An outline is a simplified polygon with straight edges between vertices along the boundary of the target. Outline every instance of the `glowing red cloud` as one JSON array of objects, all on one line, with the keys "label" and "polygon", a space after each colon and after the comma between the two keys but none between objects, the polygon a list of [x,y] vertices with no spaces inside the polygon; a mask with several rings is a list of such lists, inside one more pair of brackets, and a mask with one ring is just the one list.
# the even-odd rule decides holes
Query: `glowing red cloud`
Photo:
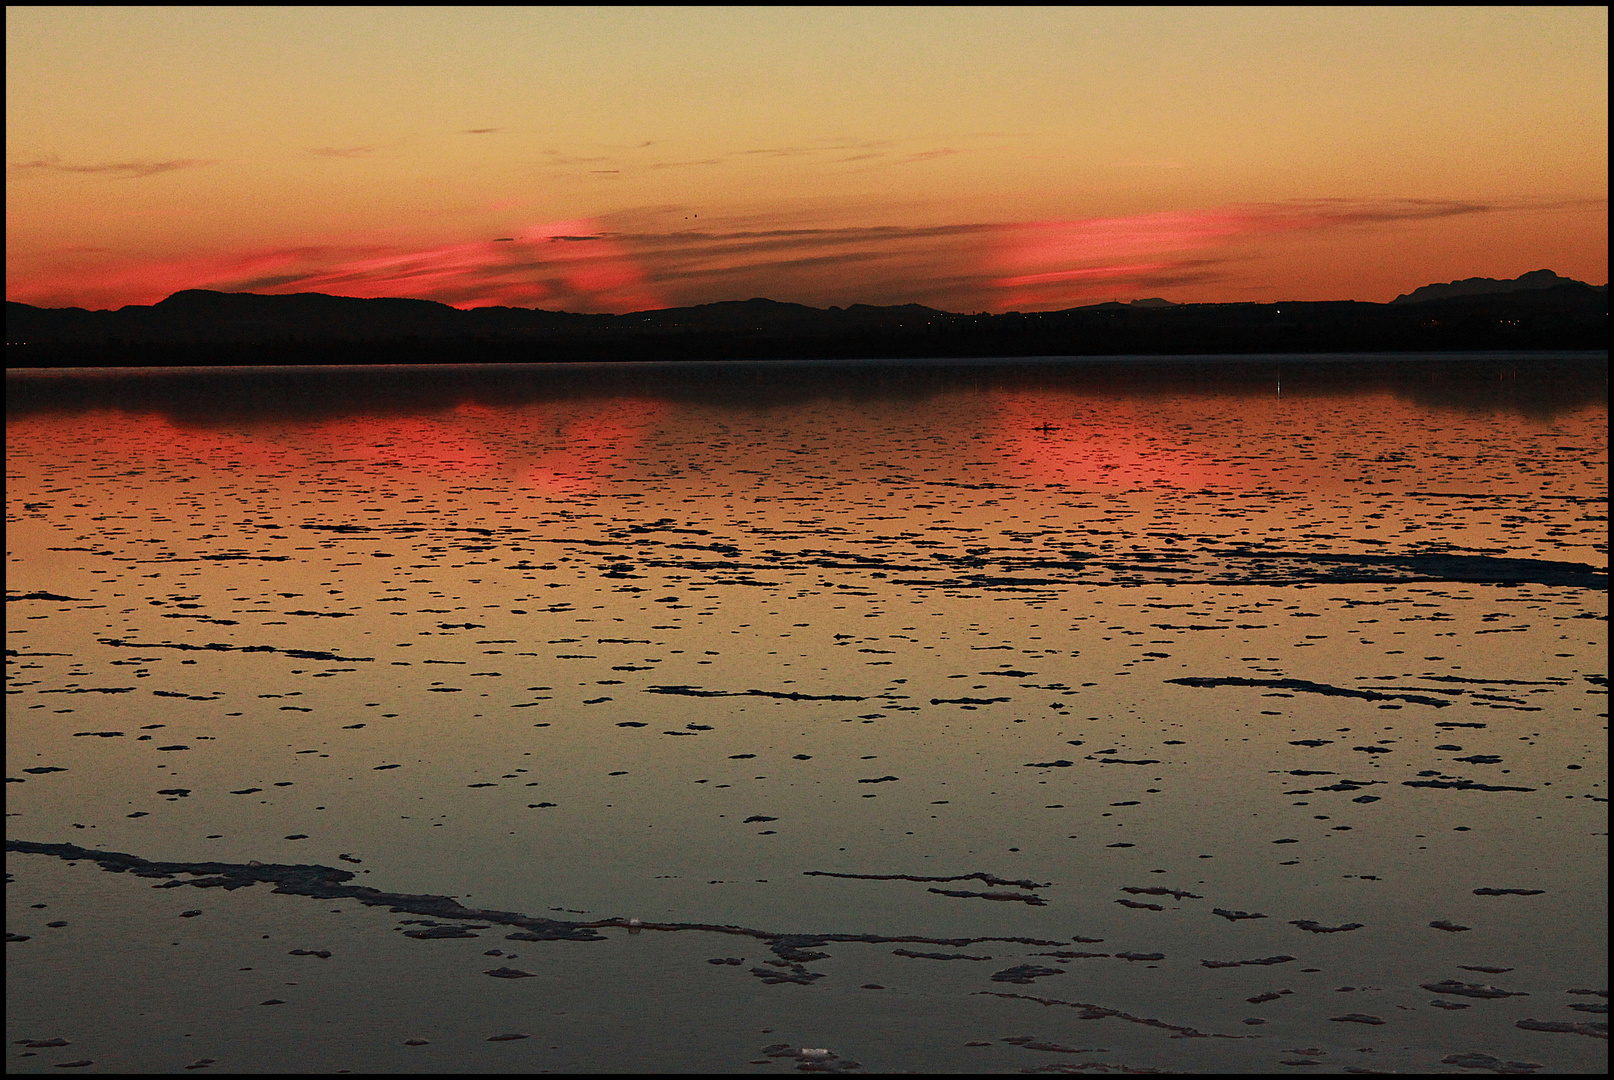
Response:
[{"label": "glowing red cloud", "polygon": [[8,298],[47,307],[76,306],[94,309],[116,308],[129,304],[153,304],[182,289],[221,288],[221,283],[247,279],[273,279],[278,273],[293,281],[302,275],[296,271],[333,256],[331,248],[299,247],[226,255],[165,259],[117,257],[100,250],[65,252],[32,269],[21,282],[16,274],[8,284]]},{"label": "glowing red cloud", "polygon": [[598,231],[591,221],[578,219],[527,228],[511,242],[485,241],[448,245],[417,251],[393,252],[343,260],[299,276],[295,281],[275,281],[262,291],[320,291],[359,297],[406,296],[436,300],[461,308],[495,305],[561,307],[622,312],[662,306],[661,298],[650,288],[626,247]]},{"label": "glowing red cloud", "polygon": [[[989,283],[996,288],[1016,290],[999,302],[1008,307],[1045,307],[1075,299],[1108,294],[1114,285],[1148,278],[1178,267],[1178,263],[1157,258],[1166,254],[1206,248],[1252,231],[1252,217],[1226,210],[1157,213],[1070,221],[1037,221],[1007,226],[998,234],[996,248],[988,257],[988,269],[1001,274]],[[1157,257],[1138,262],[1139,255]]]},{"label": "glowing red cloud", "polygon": [[1161,262],[1115,266],[1104,266],[1031,274],[999,279],[994,284],[1005,287],[1060,283],[1098,277],[1113,279],[1143,272],[1168,268],[1174,264]]},{"label": "glowing red cloud", "polygon": [[407,296],[437,300],[461,308],[493,305],[571,307],[622,312],[662,306],[625,246],[601,233],[587,220],[570,220],[527,228],[511,242],[474,242],[352,259],[273,287],[269,291],[324,291],[351,296]]},{"label": "glowing red cloud", "polygon": [[1486,212],[1492,207],[1458,202],[1414,199],[1371,201],[1324,199],[1278,203],[1247,204],[1198,210],[1149,213],[1121,217],[1038,221],[1003,226],[984,262],[994,288],[1018,290],[1000,301],[999,306],[1044,306],[1085,297],[1108,295],[1115,285],[1185,281],[1203,277],[1204,259],[1183,258],[1183,253],[1218,247],[1265,235],[1355,225],[1401,222]]},{"label": "glowing red cloud", "polygon": [[46,306],[151,303],[186,288],[276,293],[319,291],[355,297],[404,296],[435,300],[461,308],[496,305],[620,313],[668,306],[759,295],[817,303],[926,301],[956,310],[1054,307],[1080,298],[1195,284],[1217,281],[1233,247],[1268,235],[1400,223],[1510,209],[1448,200],[1367,200],[1317,199],[1068,220],[910,227],[794,228],[707,232],[623,233],[607,231],[594,219],[561,220],[518,230],[508,237],[413,248],[394,244],[297,246],[165,260],[124,258],[84,249],[12,257],[27,266],[8,275],[8,296]]},{"label": "glowing red cloud", "polygon": [[1007,226],[1002,236],[1001,261],[1008,266],[1029,268],[1121,258],[1198,248],[1249,230],[1249,218],[1226,211],[1192,211],[1159,213],[1070,221],[1037,221]]},{"label": "glowing red cloud", "polygon": [[625,245],[600,231],[590,219],[574,219],[530,227],[517,234],[514,242],[478,241],[411,250],[380,247],[301,246],[172,260],[87,260],[81,255],[31,273],[27,285],[10,290],[11,297],[38,304],[103,307],[156,302],[184,288],[269,293],[321,292],[354,297],[410,297],[435,300],[460,308],[496,305],[621,312],[666,306]]}]

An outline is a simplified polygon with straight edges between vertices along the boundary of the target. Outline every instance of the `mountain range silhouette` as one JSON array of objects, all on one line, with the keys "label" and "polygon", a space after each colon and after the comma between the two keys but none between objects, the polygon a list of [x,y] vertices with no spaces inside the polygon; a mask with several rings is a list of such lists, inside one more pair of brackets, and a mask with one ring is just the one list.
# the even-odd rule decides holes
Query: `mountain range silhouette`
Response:
[{"label": "mountain range silhouette", "polygon": [[960,315],[917,304],[818,308],[760,298],[618,314],[587,314],[498,306],[462,310],[426,299],[341,297],[317,293],[274,295],[184,289],[154,304],[95,311],[7,302],[8,365],[434,362],[798,357],[1032,355],[1120,355],[1150,353],[1309,352],[1516,348],[1606,349],[1606,286],[1593,286],[1538,269],[1510,281],[1479,278],[1423,286],[1386,304],[1351,301],[1180,304],[1159,298],[1089,305],[1051,312]]},{"label": "mountain range silhouette", "polygon": [[1550,270],[1542,269],[1525,273],[1514,279],[1470,278],[1443,284],[1424,285],[1410,293],[1401,295],[1391,302],[1396,304],[1419,303],[1462,296],[1489,295],[1530,290],[1549,289],[1564,285],[1585,284],[1558,275]]}]

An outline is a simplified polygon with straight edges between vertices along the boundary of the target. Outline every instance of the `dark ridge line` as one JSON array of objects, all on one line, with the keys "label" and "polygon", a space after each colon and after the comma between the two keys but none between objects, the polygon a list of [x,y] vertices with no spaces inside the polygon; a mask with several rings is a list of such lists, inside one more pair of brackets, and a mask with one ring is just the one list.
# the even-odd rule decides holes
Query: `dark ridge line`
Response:
[{"label": "dark ridge line", "polygon": [[902,874],[859,874],[813,871],[805,871],[802,876],[825,876],[838,878],[876,880],[897,880],[917,882],[942,882],[966,880],[978,880],[987,885],[996,886],[1014,886],[1027,889],[1036,889],[1050,887],[1051,883],[1039,883],[1028,880],[1015,880],[1003,879],[989,873],[978,872],[949,876],[921,876]]},{"label": "dark ridge line", "polygon": [[1034,1001],[1045,1006],[1062,1005],[1085,1010],[1082,1019],[1099,1019],[1114,1017],[1135,1023],[1171,1030],[1180,1033],[1175,1037],[1240,1039],[1261,1038],[1254,1035],[1243,1036],[1201,1032],[1191,1027],[1170,1024],[1160,1020],[1136,1016],[1119,1010],[1092,1004],[1050,999],[1015,993],[987,991],[976,991],[976,995],[994,996]]},{"label": "dark ridge line", "polygon": [[171,878],[181,873],[205,877],[205,884],[237,887],[263,882],[278,883],[273,892],[324,899],[353,899],[368,906],[389,906],[393,912],[514,926],[530,932],[520,940],[607,940],[593,931],[606,927],[671,931],[694,930],[745,936],[769,942],[771,948],[787,959],[798,959],[800,949],[832,942],[883,943],[921,943],[958,947],[990,941],[1057,947],[1068,942],[1013,936],[991,936],[945,939],[913,935],[772,932],[737,926],[699,923],[653,923],[619,917],[585,922],[561,921],[509,911],[467,908],[446,895],[393,893],[346,883],[355,873],[317,864],[256,864],[155,862],[125,853],[98,851],[67,843],[55,844],[8,839],[5,850],[56,856],[63,859],[93,861],[109,872],[134,872],[136,876]]},{"label": "dark ridge line", "polygon": [[84,601],[88,598],[78,598],[51,593],[47,591],[37,591],[25,594],[7,594],[6,602],[32,600],[67,601]]},{"label": "dark ridge line", "polygon": [[1168,683],[1199,687],[1237,686],[1267,687],[1299,690],[1330,696],[1350,697],[1371,700],[1402,700],[1439,707],[1448,707],[1452,702],[1439,699],[1409,694],[1385,694],[1372,691],[1344,688],[1298,679],[1253,679],[1242,677],[1186,677],[1164,680]]}]

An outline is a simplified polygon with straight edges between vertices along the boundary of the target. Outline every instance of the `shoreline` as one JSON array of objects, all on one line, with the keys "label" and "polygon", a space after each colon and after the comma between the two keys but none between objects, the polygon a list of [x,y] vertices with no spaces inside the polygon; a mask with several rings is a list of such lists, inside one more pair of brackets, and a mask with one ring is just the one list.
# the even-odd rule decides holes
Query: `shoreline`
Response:
[{"label": "shoreline", "polygon": [[[54,345],[37,346],[38,353],[67,354],[67,362],[12,363],[26,345],[8,344],[7,374],[32,375],[54,372],[110,372],[257,371],[432,368],[448,370],[492,370],[597,367],[659,368],[754,364],[774,366],[886,366],[924,368],[1026,364],[1194,365],[1294,363],[1303,365],[1353,363],[1394,364],[1425,362],[1513,363],[1536,360],[1575,363],[1607,363],[1608,349],[1511,349],[1276,351],[983,354],[901,355],[805,355],[786,353],[729,356],[679,355],[655,359],[636,354],[652,350],[624,348],[622,356],[563,356],[547,359],[363,359],[379,353],[420,351],[418,342],[333,342],[292,350],[325,354],[348,352],[354,358],[333,361],[328,355],[286,362],[266,362],[261,354],[289,348],[273,345],[142,344],[122,351],[130,360],[96,363],[104,349]],[[198,350],[220,354],[182,363],[141,363],[151,357]],[[487,351],[501,351],[500,343],[492,343]]]}]

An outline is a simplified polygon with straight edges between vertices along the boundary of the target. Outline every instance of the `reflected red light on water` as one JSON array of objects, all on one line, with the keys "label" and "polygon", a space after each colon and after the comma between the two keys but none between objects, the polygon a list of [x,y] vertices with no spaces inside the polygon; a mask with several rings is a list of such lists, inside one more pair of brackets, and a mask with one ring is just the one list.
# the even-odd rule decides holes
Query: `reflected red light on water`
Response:
[{"label": "reflected red light on water", "polygon": [[566,413],[535,418],[543,422],[549,448],[517,466],[514,483],[535,493],[563,490],[593,490],[627,466],[629,456],[636,452],[668,405],[647,399],[619,399],[611,416],[588,412]]},{"label": "reflected red light on water", "polygon": [[502,455],[468,432],[466,425],[431,417],[352,417],[324,422],[306,432],[312,444],[308,450],[367,464],[398,465],[446,479],[462,476],[483,476],[500,468]]},{"label": "reflected red light on water", "polygon": [[1087,398],[1079,415],[1073,410],[1079,399],[1047,395],[994,395],[995,425],[1005,471],[1019,478],[1052,483],[1129,487],[1162,485],[1248,487],[1251,479],[1219,463],[1211,453],[1174,446],[1161,438],[1153,417],[1144,413],[1144,402],[1097,402]]},{"label": "reflected red light on water", "polygon": [[160,414],[106,411],[69,417],[24,417],[10,423],[9,432],[15,439],[99,446],[98,453],[110,455],[137,476],[152,468],[187,470],[183,486],[190,494],[210,484],[227,485],[241,475],[307,473],[385,485],[392,476],[418,484],[475,481],[515,492],[587,494],[633,474],[634,458],[670,406],[650,399],[618,399],[608,413],[595,412],[585,403],[510,408],[465,402],[431,414],[389,414],[279,421],[265,425],[188,422]]},{"label": "reflected red light on water", "polygon": [[22,436],[30,427],[44,428],[30,433],[33,437],[59,441],[64,445],[100,443],[122,465],[134,471],[161,466],[169,469],[177,460],[215,471],[220,475],[232,475],[241,471],[272,472],[306,465],[306,450],[281,438],[263,437],[249,429],[228,430],[192,425],[162,415],[104,411],[83,416],[26,418],[20,421],[8,421],[8,435]]}]

